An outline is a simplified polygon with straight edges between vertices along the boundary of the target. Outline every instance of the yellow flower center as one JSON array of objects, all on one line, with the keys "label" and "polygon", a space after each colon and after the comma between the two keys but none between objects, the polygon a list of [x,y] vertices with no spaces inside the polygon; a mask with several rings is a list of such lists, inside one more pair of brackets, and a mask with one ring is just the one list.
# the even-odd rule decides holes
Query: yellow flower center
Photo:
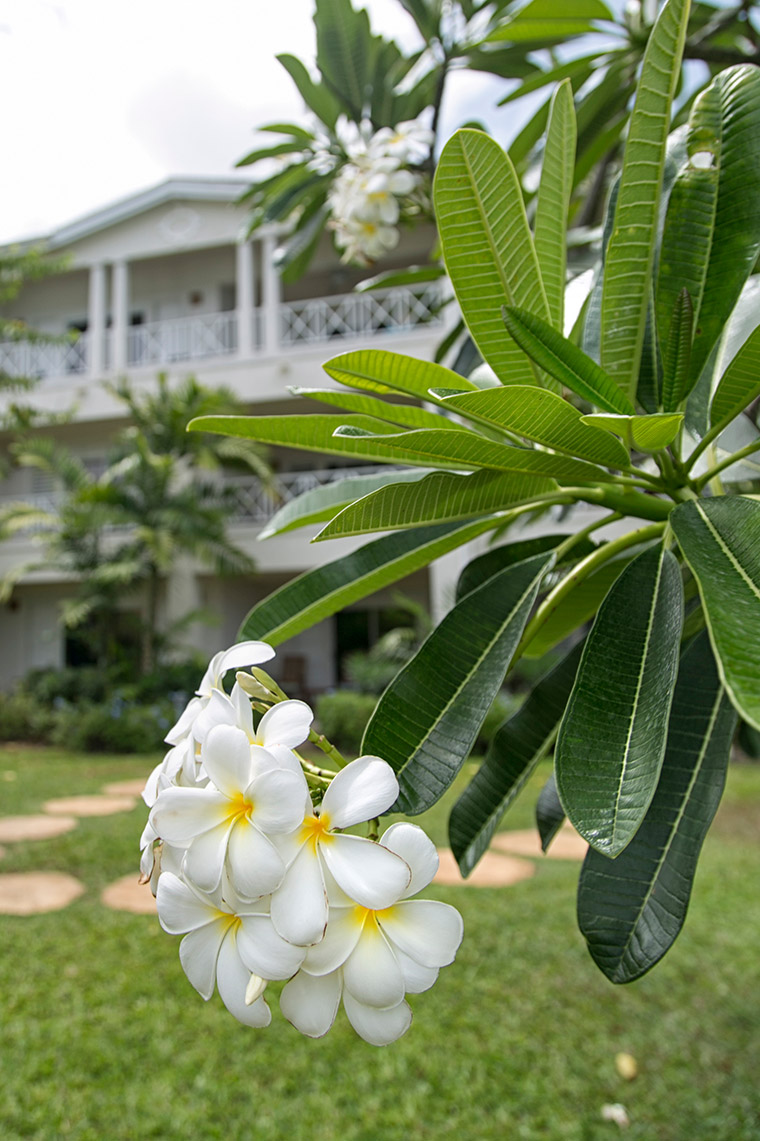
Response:
[{"label": "yellow flower center", "polygon": [[228,819],[238,821],[245,818],[250,819],[254,810],[254,806],[252,801],[246,798],[244,794],[240,792],[230,799],[230,804],[228,810]]},{"label": "yellow flower center", "polygon": [[334,838],[329,834],[330,818],[325,813],[320,816],[312,815],[306,817],[301,828],[299,839],[301,843],[309,843],[315,852],[318,843],[329,843]]}]

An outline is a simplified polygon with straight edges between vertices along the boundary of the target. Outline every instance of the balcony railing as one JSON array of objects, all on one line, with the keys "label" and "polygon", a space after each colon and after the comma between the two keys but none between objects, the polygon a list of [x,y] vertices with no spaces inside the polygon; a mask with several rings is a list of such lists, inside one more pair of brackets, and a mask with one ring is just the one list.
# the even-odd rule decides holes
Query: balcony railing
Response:
[{"label": "balcony railing", "polygon": [[[280,304],[278,316],[279,347],[265,343],[263,309],[252,310],[250,337],[239,337],[237,311],[189,316],[132,326],[126,330],[126,368],[161,366],[173,363],[226,357],[238,354],[240,345],[250,344],[252,355],[343,338],[403,331],[440,324],[441,318],[441,295],[438,282],[417,287],[402,287],[359,294],[355,293]],[[39,378],[88,373],[90,361],[90,338],[83,333],[76,341],[65,343],[0,342],[0,370],[10,376]],[[124,356],[115,351],[114,330],[108,330],[103,348],[105,369]]]}]

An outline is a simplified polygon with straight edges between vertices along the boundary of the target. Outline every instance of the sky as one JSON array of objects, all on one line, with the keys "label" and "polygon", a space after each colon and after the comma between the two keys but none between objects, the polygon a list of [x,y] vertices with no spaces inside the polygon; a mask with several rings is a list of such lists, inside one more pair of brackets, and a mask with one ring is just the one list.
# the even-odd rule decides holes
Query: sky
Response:
[{"label": "sky", "polygon": [[[304,111],[296,88],[274,56],[286,51],[310,62],[315,54],[311,0],[37,0],[0,0],[0,93],[3,110],[3,174],[0,180],[0,243],[44,234],[90,211],[178,174],[234,174],[234,162],[254,146],[256,125],[279,120],[303,121]],[[444,111],[444,134],[466,118],[485,118],[498,136],[509,131],[510,110],[492,111],[504,83],[485,76],[458,76]],[[369,11],[373,28],[409,48],[417,44],[414,26],[396,0],[359,0]]]}]

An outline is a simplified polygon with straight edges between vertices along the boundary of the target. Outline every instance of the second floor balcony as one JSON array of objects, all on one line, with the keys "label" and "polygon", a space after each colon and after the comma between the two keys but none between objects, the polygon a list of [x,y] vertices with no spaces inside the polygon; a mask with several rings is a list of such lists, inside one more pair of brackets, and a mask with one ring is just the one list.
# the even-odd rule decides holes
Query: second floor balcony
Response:
[{"label": "second floor balcony", "polygon": [[274,307],[187,316],[105,330],[100,337],[84,331],[74,339],[51,342],[0,342],[0,372],[12,377],[45,378],[87,375],[97,378],[102,373],[119,374],[132,369],[162,367],[182,362],[197,362],[230,357],[252,359],[337,340],[406,332],[442,324],[442,294],[438,282],[422,285],[277,303]]}]

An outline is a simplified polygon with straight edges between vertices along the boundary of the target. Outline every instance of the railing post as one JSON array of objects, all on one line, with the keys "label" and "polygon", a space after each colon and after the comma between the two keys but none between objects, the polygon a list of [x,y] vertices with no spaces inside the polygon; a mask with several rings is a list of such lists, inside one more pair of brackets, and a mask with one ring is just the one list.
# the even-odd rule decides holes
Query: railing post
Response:
[{"label": "railing post", "polygon": [[101,263],[90,266],[88,305],[88,372],[91,377],[96,378],[103,372],[105,363],[106,292],[105,266]]},{"label": "railing post", "polygon": [[277,241],[275,234],[267,233],[262,236],[262,295],[263,317],[263,349],[268,354],[277,354],[280,350],[280,325],[281,281],[274,263],[274,257]]},{"label": "railing post", "polygon": [[129,270],[128,263],[123,260],[117,260],[112,267],[112,357],[110,362],[112,370],[118,373],[126,370],[128,363],[127,341],[128,329],[129,289]]},{"label": "railing post", "polygon": [[249,240],[240,240],[236,247],[236,284],[237,350],[239,358],[248,359],[253,355],[255,349],[253,332],[254,283],[253,247]]}]

